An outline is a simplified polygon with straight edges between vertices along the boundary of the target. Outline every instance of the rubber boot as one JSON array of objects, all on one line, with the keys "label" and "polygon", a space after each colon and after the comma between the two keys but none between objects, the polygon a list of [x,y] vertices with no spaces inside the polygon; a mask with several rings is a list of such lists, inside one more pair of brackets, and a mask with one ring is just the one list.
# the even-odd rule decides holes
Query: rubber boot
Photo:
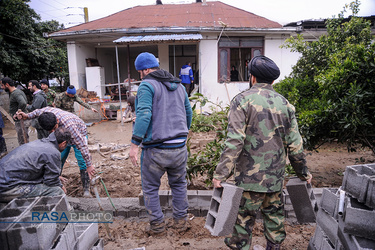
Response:
[{"label": "rubber boot", "polygon": [[267,240],[267,243],[266,250],[280,250],[281,248],[281,244],[272,243],[271,241]]},{"label": "rubber boot", "polygon": [[88,174],[86,170],[80,170],[81,180],[83,188],[83,197],[90,198],[92,198],[92,196],[90,192],[90,179]]}]

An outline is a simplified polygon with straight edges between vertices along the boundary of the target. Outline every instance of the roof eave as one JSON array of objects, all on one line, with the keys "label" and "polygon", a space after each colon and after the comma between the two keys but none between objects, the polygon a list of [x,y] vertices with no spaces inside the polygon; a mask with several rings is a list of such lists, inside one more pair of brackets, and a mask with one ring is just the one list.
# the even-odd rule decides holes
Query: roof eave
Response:
[{"label": "roof eave", "polygon": [[[132,28],[108,29],[86,30],[66,32],[55,32],[48,35],[48,37],[56,39],[66,39],[71,36],[83,35],[87,35],[91,34],[93,35],[113,33],[130,34],[136,34],[159,33],[167,33],[206,32],[221,32],[223,28],[221,27],[152,27],[148,28]],[[231,27],[226,27],[225,31],[239,32],[260,33],[258,32],[267,33],[292,33],[297,31],[296,27],[267,28],[263,28]]]}]

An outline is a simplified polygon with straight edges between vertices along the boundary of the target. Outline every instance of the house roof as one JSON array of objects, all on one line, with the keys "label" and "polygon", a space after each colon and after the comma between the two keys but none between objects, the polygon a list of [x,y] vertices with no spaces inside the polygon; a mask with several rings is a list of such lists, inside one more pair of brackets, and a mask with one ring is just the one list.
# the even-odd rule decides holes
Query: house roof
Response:
[{"label": "house roof", "polygon": [[76,34],[85,31],[85,33],[96,33],[100,31],[121,31],[142,29],[181,28],[193,30],[197,28],[222,28],[224,25],[226,28],[245,29],[251,28],[258,29],[280,28],[283,26],[278,23],[238,8],[225,4],[219,1],[212,1],[205,4],[201,3],[152,5],[144,6],[138,6],[126,9],[103,18],[79,25],[68,28],[51,34],[50,36],[61,35]]}]

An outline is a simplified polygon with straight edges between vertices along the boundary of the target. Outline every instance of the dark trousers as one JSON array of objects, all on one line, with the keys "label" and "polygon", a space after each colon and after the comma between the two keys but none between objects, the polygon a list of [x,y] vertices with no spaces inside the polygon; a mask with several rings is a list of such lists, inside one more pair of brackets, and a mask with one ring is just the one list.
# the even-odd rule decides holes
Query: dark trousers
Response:
[{"label": "dark trousers", "polygon": [[194,84],[187,83],[183,83],[181,84],[185,87],[186,91],[186,92],[190,98],[190,94],[192,90],[192,85]]}]

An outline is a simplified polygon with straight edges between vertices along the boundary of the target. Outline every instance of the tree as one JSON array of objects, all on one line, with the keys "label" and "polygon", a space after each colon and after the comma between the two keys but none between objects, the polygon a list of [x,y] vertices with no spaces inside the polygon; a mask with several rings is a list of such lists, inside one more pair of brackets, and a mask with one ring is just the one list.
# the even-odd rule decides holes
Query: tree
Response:
[{"label": "tree", "polygon": [[[357,0],[345,7],[338,17],[326,20],[327,34],[322,36],[316,41],[310,42],[304,41],[303,36],[292,37],[287,40],[283,47],[301,53],[301,57],[294,67],[290,76],[276,85],[275,89],[286,97],[296,108],[301,132],[304,137],[307,148],[316,149],[324,143],[335,139],[346,144],[349,151],[354,151],[357,145],[368,147],[375,153],[375,98],[375,86],[373,82],[375,78],[375,43],[372,43],[371,28],[371,23],[357,16],[359,9],[359,4]],[[343,16],[349,7],[354,15],[345,20]]]},{"label": "tree", "polygon": [[[41,22],[39,17],[34,10],[30,8],[28,4],[29,0],[0,0],[0,72],[5,75],[24,83],[32,79],[39,79],[47,77],[53,77],[57,74],[54,72],[67,72],[67,65],[66,46],[64,43],[56,41],[52,39],[45,38],[42,34],[56,31],[65,28],[56,21],[51,21]],[[62,78],[67,75],[60,74]]]}]

